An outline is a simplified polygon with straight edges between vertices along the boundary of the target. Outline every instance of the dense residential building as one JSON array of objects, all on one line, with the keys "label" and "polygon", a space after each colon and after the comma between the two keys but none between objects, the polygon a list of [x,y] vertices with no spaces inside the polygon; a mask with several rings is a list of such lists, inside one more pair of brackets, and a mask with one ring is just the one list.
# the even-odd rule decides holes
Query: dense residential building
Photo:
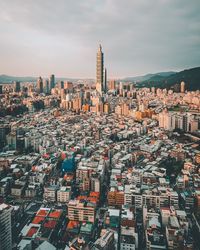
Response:
[{"label": "dense residential building", "polygon": [[3,203],[4,204],[0,204],[0,249],[4,250],[8,250],[12,249],[12,230],[11,217],[12,209],[10,206]]},{"label": "dense residential building", "polygon": [[114,233],[113,231],[109,229],[110,230],[106,230],[103,232],[102,233],[101,237],[95,241],[95,242],[91,249],[94,250],[104,250],[113,249],[115,248],[114,241]]},{"label": "dense residential building", "polygon": [[70,185],[69,187],[62,186],[57,192],[57,201],[62,203],[66,203],[70,201],[69,200],[71,199],[71,189]]},{"label": "dense residential building", "polygon": [[70,200],[68,204],[68,215],[69,219],[73,221],[73,220],[77,221],[86,222],[90,222],[94,223],[95,221],[96,208],[95,204],[88,202],[82,202],[79,200]]}]

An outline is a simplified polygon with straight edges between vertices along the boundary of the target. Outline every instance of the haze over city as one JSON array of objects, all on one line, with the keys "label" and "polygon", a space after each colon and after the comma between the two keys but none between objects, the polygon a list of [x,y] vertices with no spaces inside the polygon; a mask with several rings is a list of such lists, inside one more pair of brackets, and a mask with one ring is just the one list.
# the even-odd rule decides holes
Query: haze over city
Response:
[{"label": "haze over city", "polygon": [[99,42],[103,45],[110,77],[124,77],[171,70],[181,70],[198,66],[200,62],[200,34],[199,30],[200,24],[200,0],[187,1],[183,0],[174,1],[170,0],[129,0],[125,1],[115,0],[76,1],[72,0],[64,1],[42,0],[27,1],[19,0],[12,1],[0,0],[0,31],[2,35],[0,41],[0,49],[1,59],[0,64],[1,74],[20,76],[29,76],[50,75],[53,71],[58,77],[95,78],[95,58],[94,49],[97,49]]}]

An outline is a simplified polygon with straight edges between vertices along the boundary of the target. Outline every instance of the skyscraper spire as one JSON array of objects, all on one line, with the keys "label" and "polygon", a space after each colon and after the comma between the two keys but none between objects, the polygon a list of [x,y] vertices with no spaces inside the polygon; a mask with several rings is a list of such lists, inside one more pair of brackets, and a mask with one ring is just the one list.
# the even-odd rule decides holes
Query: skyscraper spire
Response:
[{"label": "skyscraper spire", "polygon": [[100,44],[98,49],[96,61],[96,88],[99,93],[102,94],[104,79],[104,55],[102,51],[102,47],[101,44]]}]

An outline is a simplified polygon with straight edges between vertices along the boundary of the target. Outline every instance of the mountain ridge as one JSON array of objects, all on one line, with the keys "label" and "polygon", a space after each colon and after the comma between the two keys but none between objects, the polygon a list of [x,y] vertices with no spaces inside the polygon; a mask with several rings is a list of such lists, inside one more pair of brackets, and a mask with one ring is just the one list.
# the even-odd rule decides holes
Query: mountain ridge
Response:
[{"label": "mountain ridge", "polygon": [[172,75],[178,72],[172,71],[166,71],[166,72],[150,73],[140,76],[126,77],[121,80],[126,81],[144,81],[150,79],[151,77],[158,76],[158,75],[162,77]]},{"label": "mountain ridge", "polygon": [[[29,76],[10,76],[5,74],[1,74],[0,77],[0,83],[11,83],[15,81],[26,82],[36,82],[38,78],[39,77]],[[71,78],[59,77],[55,79],[59,81],[66,80],[70,81],[74,80],[78,80],[78,78]],[[44,77],[44,79],[47,79],[47,77]]]},{"label": "mountain ridge", "polygon": [[156,77],[154,76],[146,80],[139,83],[138,84],[139,87],[150,87],[169,88],[174,88],[174,86],[181,83],[181,81],[184,81],[186,84],[186,89],[191,90],[196,90],[200,89],[200,67],[196,67],[194,68],[186,69],[176,73],[175,74],[164,77]]}]

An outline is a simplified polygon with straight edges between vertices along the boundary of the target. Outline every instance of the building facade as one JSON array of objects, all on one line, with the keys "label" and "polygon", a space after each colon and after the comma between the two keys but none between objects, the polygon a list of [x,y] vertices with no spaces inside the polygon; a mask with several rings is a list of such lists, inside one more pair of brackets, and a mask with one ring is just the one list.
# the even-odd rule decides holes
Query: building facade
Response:
[{"label": "building facade", "polygon": [[5,204],[1,204],[0,207],[0,249],[3,250],[8,250],[12,249],[12,240],[11,223],[11,212],[12,208],[9,206]]}]

